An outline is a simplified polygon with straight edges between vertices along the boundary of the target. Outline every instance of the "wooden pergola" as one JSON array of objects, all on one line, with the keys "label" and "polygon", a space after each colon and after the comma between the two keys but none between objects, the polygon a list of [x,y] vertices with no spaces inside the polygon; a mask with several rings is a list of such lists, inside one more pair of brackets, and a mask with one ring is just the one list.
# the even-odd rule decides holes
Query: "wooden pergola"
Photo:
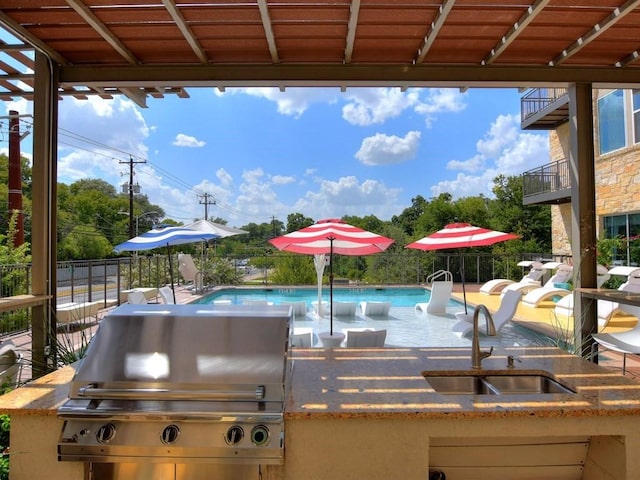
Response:
[{"label": "wooden pergola", "polygon": [[[361,86],[412,87],[503,87],[522,88],[562,86],[569,89],[570,111],[573,232],[573,257],[579,265],[578,286],[596,286],[594,158],[592,88],[636,88],[640,83],[640,1],[507,0],[488,2],[476,0],[120,0],[1,0],[0,5],[0,26],[12,34],[18,42],[0,42],[0,99],[26,98],[34,101],[33,203],[32,244],[33,270],[33,334],[34,364],[45,365],[46,332],[51,324],[50,303],[55,300],[56,220],[57,103],[66,96],[85,98],[96,95],[106,99],[123,94],[143,108],[149,97],[160,98],[170,94],[188,98],[188,87],[272,86],[282,89],[293,87],[333,87],[343,89]],[[592,300],[585,297],[576,304],[575,317],[581,318],[584,336],[596,325],[595,309],[586,308]]]}]

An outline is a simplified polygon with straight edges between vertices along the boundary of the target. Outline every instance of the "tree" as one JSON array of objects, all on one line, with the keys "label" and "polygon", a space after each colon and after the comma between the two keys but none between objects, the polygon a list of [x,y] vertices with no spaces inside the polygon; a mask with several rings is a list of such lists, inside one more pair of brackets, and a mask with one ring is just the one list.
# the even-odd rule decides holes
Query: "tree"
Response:
[{"label": "tree", "polygon": [[64,239],[59,248],[60,259],[65,260],[90,259],[95,259],[108,257],[114,248],[109,241],[96,229],[92,227],[79,225],[75,227]]},{"label": "tree", "polygon": [[416,226],[418,218],[424,213],[428,205],[427,199],[419,195],[411,199],[412,205],[404,210],[399,216],[392,216],[391,223],[402,228],[405,233],[411,238],[414,234],[414,230]]},{"label": "tree", "polygon": [[550,251],[552,246],[551,231],[551,216],[550,207],[546,205],[523,205],[523,196],[522,177],[518,176],[507,177],[500,175],[494,179],[493,192],[496,198],[489,203],[489,214],[492,221],[492,227],[502,231],[519,234],[524,241],[534,241],[529,244],[530,251],[537,251],[546,252]]},{"label": "tree", "polygon": [[309,217],[305,217],[302,213],[292,213],[287,216],[287,220],[286,233],[290,233],[312,225],[315,223],[313,219]]}]

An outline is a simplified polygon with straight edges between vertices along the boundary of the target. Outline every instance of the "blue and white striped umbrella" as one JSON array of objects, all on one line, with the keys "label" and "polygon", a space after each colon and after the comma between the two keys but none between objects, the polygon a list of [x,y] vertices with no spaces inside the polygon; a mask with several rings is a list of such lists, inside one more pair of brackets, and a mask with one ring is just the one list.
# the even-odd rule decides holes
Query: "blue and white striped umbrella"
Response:
[{"label": "blue and white striped umbrella", "polygon": [[213,233],[198,231],[183,227],[165,227],[161,228],[155,228],[114,247],[114,251],[118,253],[126,251],[135,251],[150,250],[156,248],[208,241],[221,236]]},{"label": "blue and white striped umbrella", "polygon": [[221,236],[219,235],[190,229],[183,227],[174,227],[169,226],[155,228],[114,247],[115,252],[151,250],[152,249],[166,247],[169,255],[169,271],[174,304],[176,300],[173,277],[173,265],[171,259],[171,246],[208,241]]}]

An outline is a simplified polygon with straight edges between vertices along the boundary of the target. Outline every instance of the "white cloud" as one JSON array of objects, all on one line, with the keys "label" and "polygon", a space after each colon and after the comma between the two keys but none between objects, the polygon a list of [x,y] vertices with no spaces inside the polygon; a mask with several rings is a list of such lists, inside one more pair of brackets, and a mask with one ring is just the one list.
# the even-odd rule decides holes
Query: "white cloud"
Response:
[{"label": "white cloud", "polygon": [[227,187],[231,185],[233,181],[231,174],[230,174],[223,168],[219,168],[216,172],[216,176],[222,185]]},{"label": "white cloud", "polygon": [[272,175],[271,179],[274,184],[283,185],[294,183],[295,183],[295,178],[291,176],[276,175]]},{"label": "white cloud", "polygon": [[466,96],[455,89],[410,89],[405,92],[398,88],[362,88],[347,91],[347,103],[343,108],[343,117],[349,124],[364,126],[383,123],[390,119],[398,117],[404,112],[409,109],[420,115],[425,117],[425,123],[430,127],[436,113],[459,112],[465,108],[464,98]]},{"label": "white cloud", "polygon": [[356,158],[366,165],[388,165],[401,163],[415,158],[417,150],[419,146],[421,133],[418,131],[410,131],[402,138],[392,135],[391,136],[378,133],[372,137],[366,138],[362,141],[361,147],[355,155]]},{"label": "white cloud", "polygon": [[440,193],[449,192],[455,197],[473,196],[482,193],[490,196],[493,186],[493,179],[499,175],[512,176],[520,175],[524,170],[549,162],[548,134],[536,134],[526,133],[519,130],[519,115],[500,115],[491,125],[485,136],[476,143],[477,153],[467,161],[450,161],[447,165],[448,169],[470,172],[482,172],[478,175],[459,173],[453,180],[442,181],[431,187],[431,194],[437,197]]},{"label": "white cloud", "polygon": [[473,172],[483,169],[485,164],[485,160],[483,156],[478,154],[473,157],[467,160],[462,161],[456,160],[452,160],[447,163],[447,169],[454,170],[459,170]]},{"label": "white cloud", "polygon": [[195,137],[180,133],[176,135],[176,137],[172,143],[172,145],[182,147],[186,147],[195,148],[204,147],[206,144],[206,142],[198,140]]},{"label": "white cloud", "polygon": [[61,182],[70,183],[82,178],[101,178],[110,183],[115,184],[123,183],[120,174],[128,174],[128,162],[131,157],[135,160],[147,158],[148,148],[145,143],[149,134],[149,130],[143,117],[131,101],[118,97],[111,100],[104,100],[98,97],[91,97],[87,100],[77,100],[69,97],[59,104],[59,120],[60,118],[58,177]]},{"label": "white cloud", "polygon": [[418,103],[419,96],[417,90],[412,90],[405,93],[400,88],[362,88],[346,91],[347,104],[342,108],[342,116],[350,124],[363,126],[384,123],[386,120],[397,117],[405,110],[412,107]]},{"label": "white cloud", "polygon": [[321,180],[318,191],[309,191],[295,203],[290,211],[299,211],[317,220],[323,218],[340,217],[344,215],[356,215],[360,216],[372,214],[382,219],[387,219],[402,210],[398,200],[401,189],[391,188],[376,180],[365,180],[361,182],[354,176],[346,176],[335,181],[329,180]]},{"label": "white cloud", "polygon": [[338,92],[336,89],[321,88],[288,88],[284,91],[270,87],[253,87],[249,88],[233,88],[227,89],[225,93],[216,92],[216,95],[221,96],[227,93],[232,94],[245,94],[275,102],[278,108],[278,112],[286,116],[300,117],[313,103],[333,103],[337,100]]}]

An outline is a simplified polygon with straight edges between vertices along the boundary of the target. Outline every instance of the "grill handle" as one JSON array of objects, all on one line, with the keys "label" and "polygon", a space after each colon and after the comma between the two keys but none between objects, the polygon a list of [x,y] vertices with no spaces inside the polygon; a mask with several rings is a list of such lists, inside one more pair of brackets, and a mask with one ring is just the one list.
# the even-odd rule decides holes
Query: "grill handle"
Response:
[{"label": "grill handle", "polygon": [[141,400],[246,400],[263,400],[265,396],[265,386],[259,386],[254,391],[196,390],[158,389],[139,389],[133,388],[129,389],[99,388],[93,385],[88,385],[78,389],[78,396],[94,399],[118,399]]}]

